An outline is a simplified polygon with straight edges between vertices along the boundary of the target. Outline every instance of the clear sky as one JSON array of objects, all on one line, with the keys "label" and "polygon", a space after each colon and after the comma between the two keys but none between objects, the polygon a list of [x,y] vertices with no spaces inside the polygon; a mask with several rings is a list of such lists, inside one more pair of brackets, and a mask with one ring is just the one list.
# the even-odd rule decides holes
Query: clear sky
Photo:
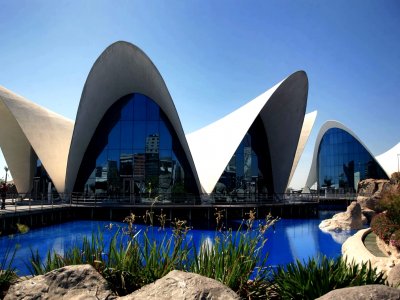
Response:
[{"label": "clear sky", "polygon": [[[291,186],[297,188],[304,184],[308,173],[316,136],[321,125],[328,120],[337,120],[353,130],[376,156],[400,142],[400,1],[363,0],[325,1],[213,1],[209,0],[187,1],[118,1],[0,0],[0,85],[69,118],[74,119],[86,78],[95,60],[107,46],[116,41],[123,40],[136,44],[147,54],[160,71],[172,96],[186,134],[196,130],[220,118],[254,98],[296,70],[306,70],[310,81],[307,112],[318,110],[317,120]],[[0,152],[0,177],[4,176],[2,167],[6,164]]]}]

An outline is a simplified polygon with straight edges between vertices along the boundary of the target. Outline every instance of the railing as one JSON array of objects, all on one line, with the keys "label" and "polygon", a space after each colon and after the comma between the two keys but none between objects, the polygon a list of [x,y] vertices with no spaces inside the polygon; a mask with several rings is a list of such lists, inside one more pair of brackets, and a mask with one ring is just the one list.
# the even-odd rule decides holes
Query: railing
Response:
[{"label": "railing", "polygon": [[90,206],[94,207],[103,206],[128,206],[177,205],[181,206],[216,205],[224,205],[240,206],[248,204],[262,205],[263,204],[282,204],[318,202],[319,196],[316,194],[294,193],[267,195],[269,194],[241,194],[231,195],[214,193],[210,195],[178,194],[162,193],[164,194],[142,194],[138,195],[132,194],[96,194],[88,195],[83,193],[61,194],[47,194],[34,195],[30,193],[22,194],[8,194],[6,203],[8,211],[13,207],[15,211],[25,209],[45,209],[64,206]]}]

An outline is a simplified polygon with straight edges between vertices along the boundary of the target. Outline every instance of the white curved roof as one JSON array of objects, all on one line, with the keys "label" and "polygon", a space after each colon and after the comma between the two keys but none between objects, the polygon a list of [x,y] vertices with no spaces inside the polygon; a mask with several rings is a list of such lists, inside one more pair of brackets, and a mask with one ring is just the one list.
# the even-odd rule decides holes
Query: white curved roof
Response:
[{"label": "white curved roof", "polygon": [[263,122],[267,137],[270,150],[274,188],[276,193],[283,193],[287,186],[295,155],[303,122],[307,100],[308,86],[308,80],[305,72],[300,71],[293,74],[264,93],[248,103],[221,119],[199,130],[187,135],[188,142],[191,150],[203,191],[207,193],[211,193],[224,170],[243,138],[259,115]]},{"label": "white curved roof", "polygon": [[36,167],[36,158],[32,152],[32,148],[41,161],[58,192],[64,191],[66,165],[73,127],[73,121],[48,110],[0,86],[0,117],[1,121],[0,130],[0,145],[13,178],[19,192],[24,193],[31,191],[33,173]]},{"label": "white curved roof", "polygon": [[122,97],[134,93],[139,93],[147,96],[157,103],[169,119],[176,133],[185,153],[195,178],[195,180],[200,192],[200,184],[195,169],[194,164],[176,109],[165,84],[158,70],[144,52],[137,47],[127,42],[116,42],[108,47],[95,62],[87,78],[82,94],[78,111],[70,149],[67,168],[66,187],[66,191],[70,192],[73,190],[76,179],[83,157],[91,139],[100,121],[109,108],[118,100]]},{"label": "white curved roof", "polygon": [[399,143],[384,153],[381,154],[375,157],[378,162],[382,167],[388,175],[390,175],[394,173],[399,171],[400,151],[400,143]]},{"label": "white curved roof", "polygon": [[333,128],[337,128],[345,131],[357,140],[366,150],[372,157],[374,157],[369,150],[365,144],[360,140],[356,134],[346,127],[341,123],[333,120],[329,120],[323,124],[317,136],[315,144],[312,162],[309,174],[306,183],[306,189],[311,188],[317,181],[317,162],[318,152],[319,146],[324,135],[329,129]]}]

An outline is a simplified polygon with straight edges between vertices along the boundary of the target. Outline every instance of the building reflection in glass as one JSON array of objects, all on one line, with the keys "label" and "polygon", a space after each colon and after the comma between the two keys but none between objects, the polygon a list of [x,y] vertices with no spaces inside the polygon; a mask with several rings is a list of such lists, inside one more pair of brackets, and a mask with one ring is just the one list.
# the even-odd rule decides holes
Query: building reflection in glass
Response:
[{"label": "building reflection in glass", "polygon": [[364,147],[349,133],[341,129],[335,128],[330,128],[324,135],[321,141],[318,152],[318,188],[323,190],[338,191],[339,193],[356,192],[359,181],[369,178],[378,179],[388,179],[386,174],[376,161]]},{"label": "building reflection in glass", "polygon": [[181,195],[196,194],[196,186],[193,175],[183,150],[169,121],[158,105],[149,98],[140,94],[133,94],[125,97],[116,102],[107,112],[100,123],[87,149],[77,177],[74,189],[75,192],[82,192],[89,197],[96,195],[128,200],[133,203],[152,199],[163,200],[178,199]]},{"label": "building reflection in glass", "polygon": [[267,138],[261,118],[259,116],[254,122],[246,134],[232,157],[227,165],[214,190],[214,200],[222,202],[229,201],[262,201],[266,200],[268,196],[273,194],[273,179]]}]

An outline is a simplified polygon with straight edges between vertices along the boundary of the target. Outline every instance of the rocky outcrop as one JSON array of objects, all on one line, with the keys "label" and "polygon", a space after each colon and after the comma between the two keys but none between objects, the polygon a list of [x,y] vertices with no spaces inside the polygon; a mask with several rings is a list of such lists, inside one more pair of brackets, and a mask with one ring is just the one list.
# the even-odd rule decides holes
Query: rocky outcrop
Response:
[{"label": "rocky outcrop", "polygon": [[11,286],[4,300],[31,300],[35,299],[58,300],[62,299],[67,300],[129,300],[172,299],[176,300],[191,299],[220,299],[235,300],[239,299],[238,295],[233,291],[221,283],[215,280],[192,273],[177,271],[172,271],[162,278],[148,285],[133,293],[123,297],[117,297],[110,289],[105,279],[90,265],[78,265],[64,267],[50,272],[44,275],[37,276],[17,283]]},{"label": "rocky outcrop", "polygon": [[375,299],[396,300],[400,299],[400,290],[395,288],[382,285],[366,285],[362,286],[350,287],[339,289],[334,290],[316,299],[319,300],[336,300],[343,299],[362,300]]},{"label": "rocky outcrop", "polygon": [[324,231],[332,231],[351,230],[355,230],[362,229],[366,222],[366,218],[362,215],[361,210],[361,206],[357,202],[353,201],[347,208],[346,212],[342,212],[334,215],[331,219],[324,220],[320,223],[319,228]]},{"label": "rocky outcrop", "polygon": [[77,265],[64,267],[50,272],[44,275],[37,276],[27,280],[19,282],[11,286],[4,300],[16,300],[41,299],[52,300],[67,299],[76,300],[114,299],[118,298],[110,291],[106,280],[90,265]]},{"label": "rocky outcrop", "polygon": [[387,277],[387,281],[389,285],[397,288],[400,287],[400,265],[395,265],[388,273]]},{"label": "rocky outcrop", "polygon": [[378,203],[382,196],[382,193],[388,191],[392,190],[393,186],[389,180],[366,179],[359,182],[358,187],[358,192],[357,201],[360,205],[363,211],[366,210],[366,211],[370,210],[375,211]]},{"label": "rocky outcrop", "polygon": [[222,299],[230,300],[239,299],[238,295],[229,288],[215,280],[192,273],[190,273],[174,270],[169,273],[164,277],[151,284],[145,286],[139,290],[129,295],[119,298],[119,300],[154,300],[152,299],[167,300],[172,299],[176,300],[193,299]]}]

